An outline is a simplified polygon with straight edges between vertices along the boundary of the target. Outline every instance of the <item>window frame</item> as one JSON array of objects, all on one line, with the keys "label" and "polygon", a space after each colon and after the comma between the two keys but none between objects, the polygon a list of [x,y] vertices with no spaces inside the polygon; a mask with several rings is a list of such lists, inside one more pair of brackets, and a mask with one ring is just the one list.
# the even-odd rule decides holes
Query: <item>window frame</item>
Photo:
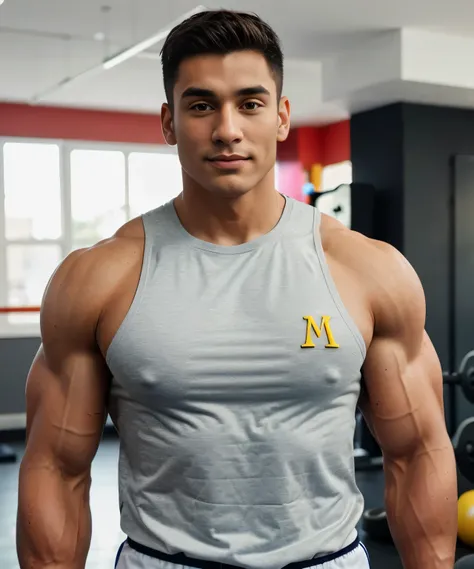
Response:
[{"label": "window frame", "polygon": [[[147,144],[55,139],[16,137],[0,137],[0,306],[7,306],[8,292],[7,257],[7,249],[10,244],[35,245],[56,244],[60,245],[62,260],[71,252],[73,245],[72,228],[71,185],[71,168],[70,157],[73,150],[121,151],[124,155],[125,163],[125,204],[126,218],[130,220],[129,163],[129,155],[136,152],[177,155],[177,148],[161,144]],[[62,233],[60,238],[39,240],[25,239],[10,240],[6,238],[5,199],[4,156],[4,146],[8,143],[40,144],[57,145],[59,149],[59,166],[61,213],[61,225]],[[40,323],[22,324],[11,324],[6,315],[0,313],[0,338],[40,337]]]}]

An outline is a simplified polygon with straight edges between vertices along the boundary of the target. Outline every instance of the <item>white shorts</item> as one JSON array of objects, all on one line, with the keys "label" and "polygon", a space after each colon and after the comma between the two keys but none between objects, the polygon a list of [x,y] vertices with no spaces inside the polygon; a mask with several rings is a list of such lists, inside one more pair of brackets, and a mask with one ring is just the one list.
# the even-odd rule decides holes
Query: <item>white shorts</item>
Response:
[{"label": "white shorts", "polygon": [[[120,548],[116,558],[115,569],[194,569],[194,567],[207,566],[219,569],[220,563],[200,563],[185,565],[150,556],[138,551],[130,546],[126,540]],[[337,553],[312,560],[310,565],[307,561],[304,565],[305,569],[370,569],[369,556],[366,548],[363,543],[357,540],[354,544]],[[290,565],[296,568],[304,566],[296,563]]]}]

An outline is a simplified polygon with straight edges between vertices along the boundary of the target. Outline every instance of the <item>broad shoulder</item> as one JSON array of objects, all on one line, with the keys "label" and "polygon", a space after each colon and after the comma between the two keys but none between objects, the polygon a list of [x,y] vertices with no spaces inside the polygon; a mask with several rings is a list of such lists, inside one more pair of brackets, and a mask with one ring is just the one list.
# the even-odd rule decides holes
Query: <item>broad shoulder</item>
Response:
[{"label": "broad shoulder", "polygon": [[92,247],[75,250],[62,261],[51,277],[45,291],[41,308],[41,332],[43,337],[56,337],[64,329],[83,330],[86,334],[90,332],[94,333],[100,315],[104,307],[126,277],[141,267],[144,239],[143,225],[140,218],[135,218],[120,228],[112,237],[99,242]]},{"label": "broad shoulder", "polygon": [[325,254],[344,264],[350,269],[365,274],[369,279],[371,275],[377,276],[374,272],[383,271],[387,277],[386,270],[396,270],[397,275],[400,269],[407,270],[409,264],[400,252],[387,243],[369,238],[358,232],[351,230],[335,219],[325,214],[321,214],[321,223],[320,228],[322,244]]},{"label": "broad shoulder", "polygon": [[419,278],[414,269],[405,257],[395,248],[387,243],[372,239],[349,229],[329,216],[322,214],[321,225],[321,233],[322,245],[328,260],[343,267],[347,274],[353,277],[366,293],[373,315],[376,335],[390,335],[399,334],[403,329],[409,332],[424,326],[425,316],[425,301],[424,292]]}]

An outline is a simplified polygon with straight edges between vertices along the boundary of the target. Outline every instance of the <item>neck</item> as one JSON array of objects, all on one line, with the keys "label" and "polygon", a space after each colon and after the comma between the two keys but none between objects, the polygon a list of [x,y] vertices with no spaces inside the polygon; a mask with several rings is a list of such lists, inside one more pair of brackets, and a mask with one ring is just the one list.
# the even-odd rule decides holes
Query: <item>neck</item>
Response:
[{"label": "neck", "polygon": [[285,206],[285,198],[275,190],[273,172],[265,182],[243,195],[236,198],[223,197],[188,183],[184,179],[183,191],[174,201],[176,211],[184,228],[192,235],[198,239],[219,245],[230,246],[237,245],[251,241],[271,231],[279,221]]}]

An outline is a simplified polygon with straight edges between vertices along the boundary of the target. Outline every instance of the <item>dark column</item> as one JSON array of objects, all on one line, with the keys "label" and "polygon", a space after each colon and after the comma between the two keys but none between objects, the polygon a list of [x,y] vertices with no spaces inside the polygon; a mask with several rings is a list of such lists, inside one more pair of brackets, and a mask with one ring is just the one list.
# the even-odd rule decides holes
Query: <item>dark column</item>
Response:
[{"label": "dark column", "polygon": [[392,105],[356,115],[351,118],[351,157],[353,169],[353,182],[373,184],[377,189],[375,232],[378,238],[393,244],[398,250],[403,250],[403,228],[399,221],[403,214],[403,152],[402,105]]},{"label": "dark column", "polygon": [[[453,215],[454,220],[452,282],[452,300],[453,308],[452,315],[454,332],[452,349],[453,353],[453,363],[456,368],[470,351],[474,350],[474,254],[474,156],[464,156],[460,155],[455,158],[453,166],[454,170]],[[460,392],[458,395],[459,406],[465,416],[474,415],[474,405],[467,403]]]},{"label": "dark column", "polygon": [[[458,365],[459,359],[456,355],[456,324],[453,291],[467,288],[461,284],[466,275],[458,270],[453,286],[455,236],[464,243],[471,238],[471,234],[465,236],[463,227],[454,225],[455,157],[459,155],[474,155],[474,111],[421,105],[397,104],[358,114],[351,119],[351,139],[354,182],[373,183],[377,189],[377,236],[398,248],[412,264],[419,275],[425,291],[427,306],[427,330],[436,348],[444,369],[451,370]],[[453,416],[454,409],[450,404],[450,398],[446,397],[447,424],[459,421],[474,414],[474,407],[459,394],[455,397],[459,405],[457,416]],[[474,323],[474,302],[467,306],[463,303],[463,310],[468,311],[464,318]],[[458,256],[456,266],[463,266],[463,259]]]}]

